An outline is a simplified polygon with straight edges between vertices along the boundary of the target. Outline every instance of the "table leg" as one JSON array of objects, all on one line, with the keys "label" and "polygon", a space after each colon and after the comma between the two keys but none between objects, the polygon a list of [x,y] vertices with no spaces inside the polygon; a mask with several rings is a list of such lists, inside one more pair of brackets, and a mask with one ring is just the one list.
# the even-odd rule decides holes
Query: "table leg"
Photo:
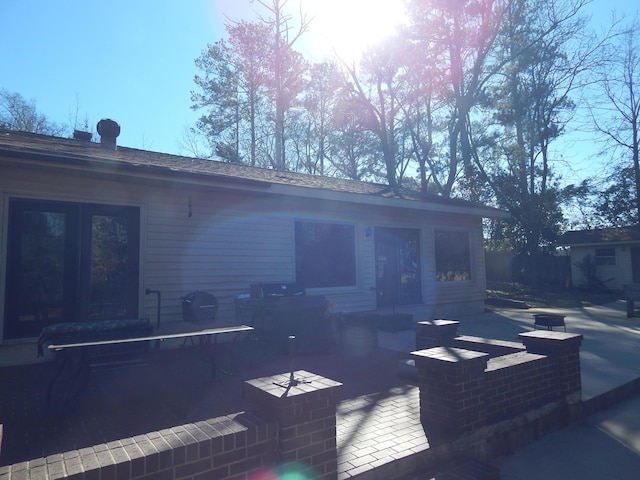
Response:
[{"label": "table leg", "polygon": [[58,353],[60,364],[49,383],[47,388],[46,401],[46,406],[62,407],[67,402],[81,392],[88,382],[88,362],[87,355],[85,351],[76,352],[75,354],[68,350],[64,350]]},{"label": "table leg", "polygon": [[217,358],[217,335],[213,335],[213,341],[209,341],[210,347],[210,352],[211,370],[212,380],[215,381],[217,376],[217,366],[216,362]]}]

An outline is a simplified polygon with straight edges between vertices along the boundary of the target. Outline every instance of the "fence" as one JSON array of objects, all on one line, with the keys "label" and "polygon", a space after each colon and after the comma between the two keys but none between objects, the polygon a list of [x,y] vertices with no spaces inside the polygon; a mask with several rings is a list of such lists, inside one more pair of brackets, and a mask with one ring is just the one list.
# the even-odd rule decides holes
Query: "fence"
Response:
[{"label": "fence", "polygon": [[[485,264],[487,281],[499,281],[506,282],[515,281],[527,284],[531,283],[531,261],[528,257],[521,255],[517,255],[510,252],[497,252],[485,251]],[[565,285],[567,278],[571,278],[571,261],[569,256],[541,254],[536,260],[541,283],[549,285]]]}]

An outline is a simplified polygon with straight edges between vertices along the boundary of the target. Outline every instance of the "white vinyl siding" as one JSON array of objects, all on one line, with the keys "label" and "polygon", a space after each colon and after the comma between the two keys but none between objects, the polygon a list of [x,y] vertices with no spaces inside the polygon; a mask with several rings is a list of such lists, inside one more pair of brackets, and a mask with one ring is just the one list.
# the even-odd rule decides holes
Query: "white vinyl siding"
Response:
[{"label": "white vinyl siding", "polygon": [[[586,279],[579,265],[583,263],[586,256],[590,256],[592,262],[596,263],[596,275],[599,280],[603,281],[606,288],[614,290],[622,290],[625,284],[633,283],[633,278],[631,264],[631,245],[617,245],[613,247],[603,246],[571,246],[571,260],[572,282],[573,286],[580,286],[586,284]],[[596,262],[598,251],[603,249],[614,250],[613,258],[615,258],[615,262]]]},{"label": "white vinyl siding", "polygon": [[[21,170],[3,167],[1,197],[0,250],[6,256],[7,198],[13,197],[137,206],[140,210],[140,316],[156,317],[156,296],[144,294],[146,288],[162,292],[161,321],[165,323],[182,321],[181,297],[195,290],[205,290],[215,295],[220,301],[219,321],[221,325],[234,323],[234,296],[248,292],[251,283],[295,280],[294,220],[344,223],[354,225],[356,249],[356,286],[310,289],[307,293],[325,295],[337,312],[368,311],[376,309],[374,235],[366,235],[369,227],[409,228],[419,230],[423,303],[433,305],[434,315],[456,310],[477,311],[484,300],[485,290],[481,221],[478,217],[450,213],[446,214],[342,202],[275,195],[267,189],[253,192],[165,182],[126,179],[122,176],[92,175],[77,170],[59,171]],[[470,231],[472,279],[459,285],[437,285],[435,281],[433,239],[434,231],[443,228]],[[4,262],[0,266],[0,275],[5,279]],[[3,287],[0,292],[0,304],[4,295]]]}]

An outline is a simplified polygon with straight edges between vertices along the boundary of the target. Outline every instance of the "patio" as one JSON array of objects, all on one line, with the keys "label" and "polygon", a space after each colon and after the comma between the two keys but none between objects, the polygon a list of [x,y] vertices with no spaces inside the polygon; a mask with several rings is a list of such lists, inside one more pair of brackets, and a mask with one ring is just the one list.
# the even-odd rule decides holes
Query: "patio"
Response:
[{"label": "patio", "polygon": [[[209,379],[209,365],[196,355],[190,356],[180,352],[146,367],[97,372],[81,395],[56,413],[43,407],[45,387],[54,366],[48,363],[0,368],[3,389],[0,393],[0,422],[5,424],[0,466],[69,450],[83,448],[155,430],[240,411],[247,407],[240,378],[220,375],[214,384]],[[294,368],[315,373],[344,383],[337,411],[338,474],[340,479],[357,478],[393,478],[398,470],[424,462],[432,450],[420,423],[418,389],[411,381],[398,376],[398,360],[406,358],[415,341],[412,330],[393,333],[378,332],[379,346],[363,355],[347,355],[339,350],[299,355],[294,359]],[[566,314],[568,331],[584,335],[581,352],[583,400],[597,411],[615,404],[637,391],[640,368],[636,361],[640,327],[636,319],[625,319],[623,301],[611,305],[569,310],[499,310],[461,319],[459,333],[506,340],[517,340],[518,333],[533,330],[533,313]],[[284,354],[266,355],[251,351],[241,356],[238,366],[246,379],[290,371],[290,359]]]},{"label": "patio", "polygon": [[[149,432],[245,410],[247,403],[243,393],[243,383],[241,377],[218,374],[216,381],[210,381],[210,363],[193,347],[188,346],[165,352],[148,365],[92,371],[87,385],[78,396],[55,408],[46,405],[46,387],[56,367],[50,362],[0,368],[3,388],[0,394],[0,418],[4,428],[0,465],[6,465],[108,442]],[[336,348],[329,351],[297,355],[293,360],[294,370],[307,370],[343,383],[342,400],[338,414],[350,418],[344,429],[344,441],[350,444],[369,421],[368,417],[386,398],[408,402],[407,409],[418,416],[417,388],[396,374],[396,364],[407,354],[380,347],[361,355],[345,355]],[[290,371],[292,359],[283,352],[257,352],[239,348],[235,356],[235,366],[246,380]],[[222,368],[232,367],[229,357],[223,350],[219,359]],[[413,401],[405,395],[413,392]]]}]

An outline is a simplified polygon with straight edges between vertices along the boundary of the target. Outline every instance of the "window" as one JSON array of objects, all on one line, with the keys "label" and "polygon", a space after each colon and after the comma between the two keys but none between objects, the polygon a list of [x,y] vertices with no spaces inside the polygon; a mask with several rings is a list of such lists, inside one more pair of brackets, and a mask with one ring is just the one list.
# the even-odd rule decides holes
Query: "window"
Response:
[{"label": "window", "polygon": [[139,213],[138,207],[127,207],[16,199],[10,199],[5,315],[5,334],[7,338],[23,338],[37,336],[44,327],[54,323],[66,321],[89,321],[120,318],[137,318],[138,310]]},{"label": "window", "polygon": [[615,265],[616,263],[615,248],[599,248],[601,249],[596,249],[595,254],[595,261],[596,265]]},{"label": "window", "polygon": [[296,280],[308,288],[347,286],[352,286],[356,284],[355,246],[355,227],[351,225],[302,221],[297,221],[295,227]]},{"label": "window", "polygon": [[469,240],[469,232],[443,231],[435,231],[435,238],[436,280],[440,282],[461,281],[467,281],[471,279],[471,266]]}]

